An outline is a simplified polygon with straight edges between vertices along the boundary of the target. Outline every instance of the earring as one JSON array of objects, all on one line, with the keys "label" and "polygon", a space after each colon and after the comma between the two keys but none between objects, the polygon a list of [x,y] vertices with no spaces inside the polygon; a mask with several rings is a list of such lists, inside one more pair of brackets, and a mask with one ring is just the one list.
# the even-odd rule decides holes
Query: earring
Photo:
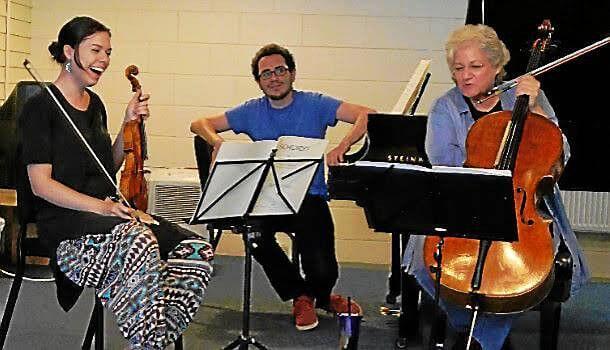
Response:
[{"label": "earring", "polygon": [[66,61],[65,68],[64,66],[66,72],[71,73],[72,71],[72,65],[70,61],[68,61],[67,63]]}]

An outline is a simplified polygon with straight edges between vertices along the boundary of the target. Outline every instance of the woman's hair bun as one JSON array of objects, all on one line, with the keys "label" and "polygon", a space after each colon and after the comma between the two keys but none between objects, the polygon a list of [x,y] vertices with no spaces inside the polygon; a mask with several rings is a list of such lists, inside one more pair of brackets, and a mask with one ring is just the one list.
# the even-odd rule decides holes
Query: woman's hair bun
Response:
[{"label": "woman's hair bun", "polygon": [[63,63],[62,58],[63,54],[62,49],[57,41],[54,41],[49,44],[48,49],[54,60],[60,63]]}]

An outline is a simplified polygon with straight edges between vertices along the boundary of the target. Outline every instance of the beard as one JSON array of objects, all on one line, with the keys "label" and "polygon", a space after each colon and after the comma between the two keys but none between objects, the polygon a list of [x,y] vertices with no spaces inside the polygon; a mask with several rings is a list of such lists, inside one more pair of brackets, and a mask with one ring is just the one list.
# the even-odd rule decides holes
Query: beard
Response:
[{"label": "beard", "polygon": [[272,100],[281,100],[288,96],[292,91],[293,89],[291,86],[290,88],[286,90],[287,91],[279,95],[272,95],[265,93],[266,97],[267,97]]}]

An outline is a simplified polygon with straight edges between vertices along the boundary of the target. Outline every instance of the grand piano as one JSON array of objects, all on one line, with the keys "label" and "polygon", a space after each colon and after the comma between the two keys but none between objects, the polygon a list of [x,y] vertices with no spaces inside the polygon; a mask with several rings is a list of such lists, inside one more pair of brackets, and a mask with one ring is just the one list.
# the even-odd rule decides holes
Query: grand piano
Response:
[{"label": "grand piano", "polygon": [[412,164],[426,167],[430,166],[425,154],[424,143],[427,117],[423,115],[414,115],[430,75],[428,71],[430,60],[422,60],[418,66],[391,113],[379,113],[369,115],[367,134],[361,149],[352,154],[346,155],[347,164],[329,167],[328,183],[331,199],[353,201],[364,209],[369,227],[379,232],[391,233],[391,272],[388,282],[388,292],[385,299],[388,304],[395,304],[398,296],[402,294],[402,301],[399,313],[399,334],[396,343],[398,348],[406,348],[406,339],[416,336],[419,331],[418,327],[419,315],[418,305],[419,289],[414,278],[402,273],[400,266],[403,252],[410,235],[391,226],[394,221],[388,214],[387,208],[394,206],[392,202],[379,197],[376,184],[383,180],[382,167],[359,166],[360,162],[403,164]]}]

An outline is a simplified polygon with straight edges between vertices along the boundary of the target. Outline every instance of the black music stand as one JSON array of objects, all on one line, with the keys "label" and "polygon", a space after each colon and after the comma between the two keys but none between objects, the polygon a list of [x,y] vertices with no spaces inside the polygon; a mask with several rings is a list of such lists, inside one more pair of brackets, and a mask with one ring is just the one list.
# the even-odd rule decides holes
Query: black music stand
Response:
[{"label": "black music stand", "polygon": [[[278,215],[293,215],[297,213],[318,167],[322,163],[322,158],[302,158],[276,159],[277,148],[272,148],[267,158],[243,160],[222,160],[223,154],[219,153],[217,160],[207,181],[194,214],[189,223],[193,224],[223,221],[224,225],[231,225],[232,231],[242,235],[245,250],[242,325],[241,335],[223,349],[227,350],[232,349],[247,350],[250,344],[260,349],[267,350],[265,346],[250,335],[250,311],[252,248],[256,246],[255,240],[260,234],[265,218]],[[223,148],[244,148],[253,147],[252,144],[232,145],[223,144]],[[303,177],[301,182],[296,181],[296,185],[307,184],[294,189],[295,183],[286,184],[286,180],[293,179],[299,176]],[[239,196],[245,205],[239,206],[230,202]],[[284,170],[281,175],[277,168],[278,163],[284,165]],[[232,168],[229,172],[223,171],[225,168]],[[292,195],[286,194],[283,190],[290,191]]]},{"label": "black music stand", "polygon": [[[388,164],[382,165],[371,162],[357,162],[356,166],[367,168],[368,179],[364,186],[367,199],[367,220],[370,227],[383,232],[408,232],[415,235],[435,235],[441,237],[435,255],[437,266],[431,267],[435,275],[435,318],[444,316],[440,310],[439,301],[443,237],[455,237],[477,239],[483,242],[500,241],[517,241],[517,231],[512,182],[512,176],[506,173],[487,169],[475,169],[451,167],[436,167],[430,168],[406,164]],[[430,348],[437,348],[437,339],[444,338],[444,330],[433,327],[430,339]],[[485,251],[481,252],[473,281],[478,287],[484,262]],[[402,348],[406,348],[406,337],[398,340],[397,345]]]}]

